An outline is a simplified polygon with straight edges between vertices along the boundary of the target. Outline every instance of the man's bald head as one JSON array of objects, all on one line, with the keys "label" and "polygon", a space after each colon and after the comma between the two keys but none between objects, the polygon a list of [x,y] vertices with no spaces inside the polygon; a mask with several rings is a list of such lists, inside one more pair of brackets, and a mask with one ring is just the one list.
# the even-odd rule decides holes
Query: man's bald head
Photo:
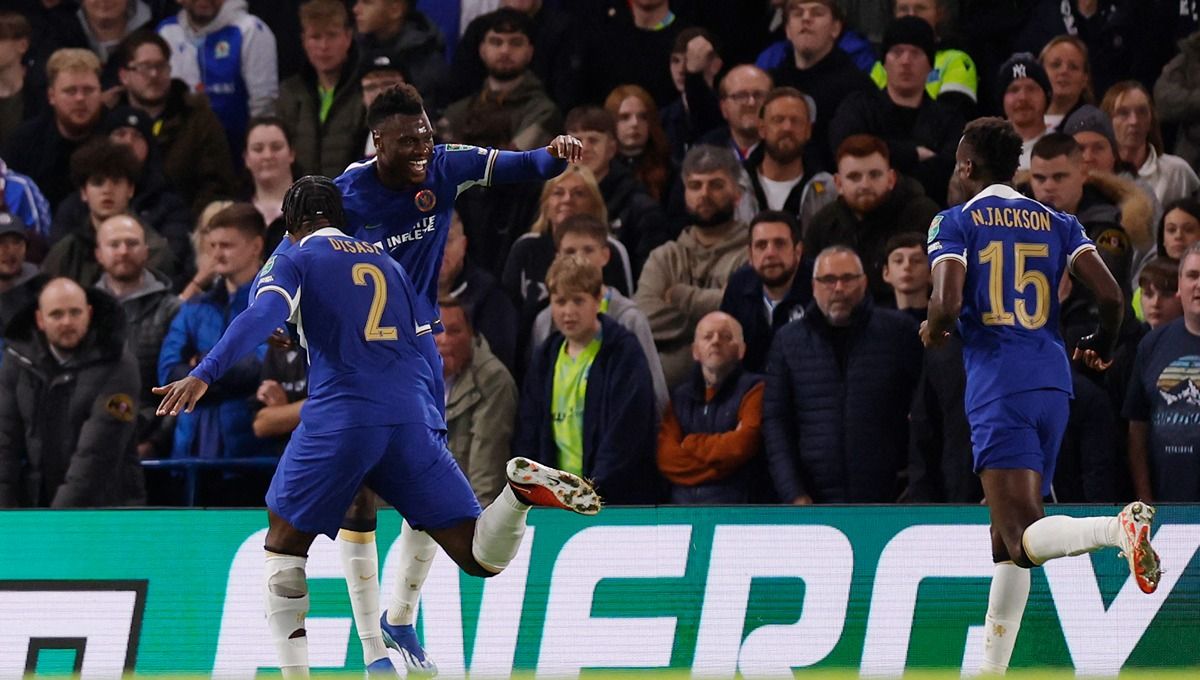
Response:
[{"label": "man's bald head", "polygon": [[716,329],[726,329],[731,333],[731,337],[739,342],[744,341],[742,325],[736,319],[727,313],[719,311],[715,311],[707,314],[698,322],[694,336],[694,340],[699,341],[702,337],[703,333]]},{"label": "man's bald head", "polygon": [[90,325],[92,309],[88,303],[86,291],[76,282],[68,278],[62,277],[51,280],[44,286],[38,297],[38,305],[35,318],[38,329],[44,333],[49,344],[59,352],[68,353],[75,351],[86,336]]},{"label": "man's bald head", "polygon": [[739,322],[727,313],[716,311],[705,315],[697,325],[692,346],[693,359],[700,364],[707,382],[711,384],[717,383],[732,371],[744,356],[746,348],[742,328]]}]

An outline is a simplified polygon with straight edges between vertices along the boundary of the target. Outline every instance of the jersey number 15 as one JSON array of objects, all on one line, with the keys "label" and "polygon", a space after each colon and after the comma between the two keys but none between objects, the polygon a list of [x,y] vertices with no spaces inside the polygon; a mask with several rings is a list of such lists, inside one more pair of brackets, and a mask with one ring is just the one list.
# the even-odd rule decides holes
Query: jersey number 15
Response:
[{"label": "jersey number 15", "polygon": [[386,280],[383,273],[377,266],[367,263],[357,263],[352,269],[352,276],[355,286],[364,286],[371,285],[373,289],[373,297],[364,329],[364,336],[367,341],[398,340],[398,334],[395,326],[380,327],[380,323],[387,300],[387,293]]},{"label": "jersey number 15", "polygon": [[989,265],[989,289],[990,311],[983,313],[982,320],[985,325],[1002,326],[1012,326],[1016,323],[1028,330],[1038,330],[1048,322],[1050,287],[1046,274],[1036,269],[1027,269],[1027,260],[1036,257],[1050,257],[1048,244],[1013,243],[1012,254],[1015,261],[1012,287],[1017,294],[1023,296],[1027,288],[1032,285],[1034,289],[1034,307],[1031,314],[1024,298],[1014,300],[1014,312],[1006,310],[1004,304],[1006,244],[1002,241],[993,241],[978,253],[979,263]]}]

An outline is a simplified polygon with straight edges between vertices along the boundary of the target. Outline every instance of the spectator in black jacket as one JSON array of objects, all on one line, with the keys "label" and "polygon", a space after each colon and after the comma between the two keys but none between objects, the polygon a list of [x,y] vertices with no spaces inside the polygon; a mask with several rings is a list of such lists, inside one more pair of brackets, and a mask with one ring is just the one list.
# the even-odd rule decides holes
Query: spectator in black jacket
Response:
[{"label": "spectator in black jacket", "polygon": [[[72,154],[71,167],[72,178],[79,189],[81,212],[70,202],[64,202],[55,218],[60,236],[43,261],[43,271],[54,276],[68,276],[84,286],[92,286],[102,273],[95,256],[97,228],[108,218],[128,212],[136,195],[136,184],[140,174],[137,158],[129,147],[101,138],[88,143]],[[152,228],[146,234],[152,268],[170,276],[175,273],[177,263],[166,240]]]},{"label": "spectator in black jacket", "polygon": [[812,298],[811,277],[803,259],[804,249],[799,237],[799,227],[793,215],[787,212],[766,210],[755,215],[749,226],[749,263],[734,272],[727,283],[720,309],[738,321],[743,332],[746,350],[742,364],[747,371],[761,373],[765,366],[769,349],[776,332],[787,323],[802,318]]},{"label": "spectator in black jacket", "polygon": [[908,412],[922,360],[916,322],[900,312],[875,307],[866,297],[866,277],[859,257],[848,247],[834,246],[818,254],[814,267],[814,300],[803,319],[784,327],[777,334],[768,359],[763,428],[770,471],[779,498],[787,504],[896,502],[902,488],[900,478],[907,462]]},{"label": "spectator in black jacket", "polygon": [[[182,286],[188,268],[182,265],[191,262],[193,255],[191,246],[192,218],[188,206],[164,173],[161,150],[153,133],[153,122],[145,112],[129,106],[122,106],[113,110],[107,115],[101,130],[112,142],[130,148],[137,160],[137,177],[128,210],[136,215],[157,235],[166,239],[175,263],[180,266],[162,273],[174,273],[174,286]],[[51,240],[55,241],[65,236],[73,225],[82,221],[88,210],[78,194],[73,194],[63,201],[55,215],[55,219],[51,226]]]},{"label": "spectator in black jacket", "polygon": [[30,237],[25,225],[20,218],[4,210],[0,210],[0,349],[3,348],[3,334],[8,322],[34,300],[36,291],[44,281],[40,281],[38,266],[25,261]]},{"label": "spectator in black jacket", "polygon": [[885,34],[883,63],[888,79],[886,89],[852,94],[839,106],[830,127],[830,145],[835,149],[849,136],[860,133],[872,134],[886,140],[894,168],[921,181],[926,193],[940,204],[945,204],[948,183],[955,163],[955,152],[965,124],[956,110],[929,97],[925,85],[933,64],[935,49],[933,30],[925,21],[912,15],[894,20]]},{"label": "spectator in black jacket", "polygon": [[25,56],[30,47],[31,23],[19,13],[8,10],[0,10],[0,44],[0,61],[0,81],[4,86],[3,106],[0,106],[0,144],[4,143],[8,135],[19,125],[35,115],[45,107],[45,95],[43,90],[35,87],[25,62]]},{"label": "spectator in black jacket", "polygon": [[67,278],[49,280],[38,296],[37,303],[18,316],[6,329],[7,357],[0,365],[0,507],[90,507],[127,505],[145,502],[142,478],[133,447],[139,385],[137,362],[125,345],[123,314],[115,301],[104,292],[84,289]]},{"label": "spectator in black jacket", "polygon": [[72,190],[69,168],[71,154],[96,133],[103,114],[99,76],[100,64],[95,55],[86,49],[65,48],[54,53],[47,64],[49,109],[22,124],[9,135],[2,156],[10,168],[29,176],[40,188],[52,207],[56,207]]},{"label": "spectator in black jacket", "polygon": [[[513,0],[501,0],[500,7],[509,8],[526,13],[531,19],[534,34],[533,41],[538,47],[534,52],[531,68],[544,85],[547,93],[563,111],[568,110],[580,103],[582,96],[582,41],[578,39],[579,28],[571,14],[555,7],[548,7],[540,0],[517,2]],[[488,20],[481,14],[470,21],[458,41],[451,65],[450,95],[449,100],[454,101],[480,90],[487,73],[478,51],[487,29]]]},{"label": "spectator in black jacket", "polygon": [[724,63],[714,46],[712,35],[705,28],[693,27],[681,31],[676,38],[670,57],[670,69],[672,81],[680,96],[661,109],[661,119],[668,141],[672,164],[676,167],[680,166],[688,149],[703,135],[721,124],[721,117],[714,85],[717,74],[723,69]]},{"label": "spectator in black jacket", "polygon": [[845,25],[843,12],[834,0],[785,0],[784,7],[786,36],[792,45],[792,57],[771,72],[775,85],[794,87],[812,96],[816,104],[816,121],[813,127],[813,144],[827,167],[832,165],[836,143],[830,147],[827,143],[831,122],[838,107],[853,92],[874,92],[876,88],[867,75],[859,69],[848,55],[836,46]]},{"label": "spectator in black jacket", "polygon": [[882,279],[893,289],[895,308],[910,315],[919,323],[926,320],[930,294],[931,274],[926,247],[926,236],[916,232],[903,232],[890,238],[885,246],[885,257],[882,272]]},{"label": "spectator in black jacket", "polygon": [[922,190],[920,184],[910,178],[899,175],[891,168],[889,148],[881,139],[868,135],[854,135],[844,140],[838,150],[836,183],[839,195],[837,200],[819,211],[809,224],[804,225],[804,245],[807,252],[818,253],[830,245],[838,244],[852,247],[865,262],[870,292],[875,302],[891,305],[894,301],[893,291],[883,279],[882,271],[887,255],[886,245],[891,237],[897,234],[910,232],[924,235],[938,207]]},{"label": "spectator in black jacket", "polygon": [[1103,388],[1088,378],[1078,366],[1073,366],[1072,379],[1074,396],[1070,403],[1068,423],[1060,449],[1051,490],[1051,501],[1062,503],[1112,503],[1117,501],[1117,479],[1126,477],[1123,469],[1118,471],[1118,449],[1121,445],[1114,407]]},{"label": "spectator in black jacket", "polygon": [[650,92],[659,106],[665,106],[675,94],[669,72],[665,69],[676,37],[687,25],[687,20],[673,12],[669,0],[637,0],[636,2],[622,3],[597,21],[588,23],[582,36],[584,46],[583,61],[584,97],[598,103],[616,86],[629,83],[640,85]]},{"label": "spectator in black jacket", "polygon": [[567,115],[565,127],[567,133],[584,141],[584,150],[581,164],[589,169],[595,177],[604,200],[613,235],[624,245],[630,260],[632,278],[636,280],[651,250],[670,239],[665,214],[660,204],[652,198],[627,165],[616,158],[618,151],[615,119],[612,113],[598,106],[584,106],[573,110]]},{"label": "spectator in black jacket", "polygon": [[927,349],[924,354],[922,371],[911,407],[909,427],[908,489],[905,494],[905,501],[920,503],[977,503],[983,496],[982,486],[974,470],[970,427],[965,414],[964,400],[966,375],[963,363],[961,338],[955,331],[941,347]]},{"label": "spectator in black jacket", "polygon": [[148,269],[149,251],[146,242],[146,228],[137,218],[130,215],[117,215],[104,221],[96,231],[96,259],[103,272],[94,287],[116,298],[123,309],[127,324],[126,332],[128,344],[138,362],[141,384],[135,441],[139,458],[159,457],[168,451],[171,443],[170,421],[155,414],[158,400],[150,391],[157,383],[157,363],[163,338],[182,301],[171,292],[171,282],[166,276]]},{"label": "spectator in black jacket", "polygon": [[417,10],[412,0],[356,0],[352,7],[358,38],[358,46],[364,53],[387,51],[400,57],[406,69],[406,80],[421,92],[431,115],[435,116],[449,100],[444,90],[448,82],[449,68],[445,58],[445,40],[439,28],[424,14]]}]

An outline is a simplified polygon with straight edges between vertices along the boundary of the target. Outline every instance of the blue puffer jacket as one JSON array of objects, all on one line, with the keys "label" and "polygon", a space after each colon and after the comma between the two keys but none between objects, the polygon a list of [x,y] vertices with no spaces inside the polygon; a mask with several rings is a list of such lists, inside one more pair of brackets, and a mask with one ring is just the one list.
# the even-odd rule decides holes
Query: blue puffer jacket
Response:
[{"label": "blue puffer jacket", "polygon": [[[262,455],[262,443],[254,436],[252,428],[253,416],[249,402],[258,387],[262,364],[266,351],[265,341],[251,354],[242,359],[213,384],[192,413],[181,413],[177,420],[171,457],[229,458]],[[213,348],[233,319],[247,307],[251,284],[247,283],[230,296],[222,282],[218,281],[211,291],[182,305],[172,321],[161,347],[158,363],[158,380],[163,385],[186,376],[191,371],[190,358],[201,357]]]},{"label": "blue puffer jacket", "polygon": [[[785,503],[807,493],[817,503],[888,503],[896,501],[900,490],[898,475],[905,468],[909,408],[922,363],[922,350],[914,320],[901,312],[874,307],[868,298],[854,310],[849,328],[833,329],[814,302],[809,305],[804,318],[784,326],[776,335],[767,363],[767,386],[764,398],[763,432],[770,470],[778,495]],[[838,331],[848,333],[844,371],[839,365],[831,338]]]},{"label": "blue puffer jacket", "polygon": [[[662,485],[655,463],[656,411],[652,384],[644,356],[636,337],[606,315],[600,315],[602,340],[600,349],[588,373],[583,428],[583,475],[594,482],[605,503],[613,505],[650,504],[657,502]],[[551,466],[558,466],[558,450],[553,435],[550,410],[555,363],[565,337],[556,331],[535,351],[521,391],[517,423],[513,446],[514,455],[529,457]]]}]

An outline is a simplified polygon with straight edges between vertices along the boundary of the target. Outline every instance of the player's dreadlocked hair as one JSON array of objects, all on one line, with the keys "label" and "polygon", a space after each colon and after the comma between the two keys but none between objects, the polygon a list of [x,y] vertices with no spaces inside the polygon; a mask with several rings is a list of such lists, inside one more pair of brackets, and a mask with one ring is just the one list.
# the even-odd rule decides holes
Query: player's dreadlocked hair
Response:
[{"label": "player's dreadlocked hair", "polygon": [[1011,181],[1018,168],[1022,149],[1022,140],[1009,121],[996,117],[983,117],[970,122],[964,129],[963,138],[969,146],[979,174],[989,179],[1002,182]]},{"label": "player's dreadlocked hair", "polygon": [[285,225],[292,235],[302,235],[312,231],[317,218],[323,218],[328,221],[328,225],[340,228],[345,225],[345,220],[341,193],[331,180],[324,176],[308,175],[295,181],[285,194],[282,209]]},{"label": "player's dreadlocked hair", "polygon": [[416,88],[407,83],[401,83],[379,94],[368,109],[367,116],[367,124],[370,129],[376,129],[381,122],[394,115],[420,115],[424,111],[422,98]]}]

